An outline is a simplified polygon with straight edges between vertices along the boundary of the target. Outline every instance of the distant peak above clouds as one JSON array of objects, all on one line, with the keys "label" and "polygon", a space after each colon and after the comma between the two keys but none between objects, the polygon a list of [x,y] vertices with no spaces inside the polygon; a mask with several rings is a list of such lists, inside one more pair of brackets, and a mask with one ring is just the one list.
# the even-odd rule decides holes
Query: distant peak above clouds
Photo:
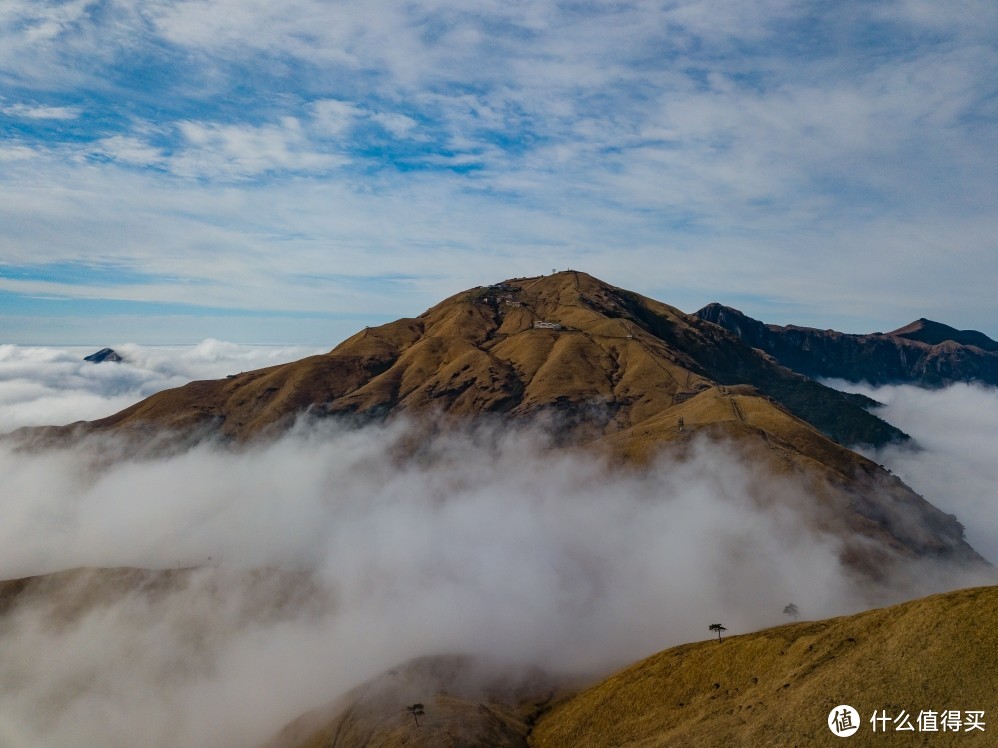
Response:
[{"label": "distant peak above clouds", "polygon": [[93,363],[103,363],[107,362],[120,363],[126,360],[112,348],[106,347],[94,353],[87,356],[82,360]]}]

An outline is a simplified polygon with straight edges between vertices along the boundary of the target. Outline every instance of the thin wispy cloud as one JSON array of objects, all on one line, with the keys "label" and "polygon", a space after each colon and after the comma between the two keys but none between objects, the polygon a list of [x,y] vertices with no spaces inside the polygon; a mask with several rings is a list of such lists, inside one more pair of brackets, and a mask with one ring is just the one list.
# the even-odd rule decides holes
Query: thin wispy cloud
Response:
[{"label": "thin wispy cloud", "polygon": [[[500,278],[573,265],[688,309],[737,297],[745,311],[765,320],[793,308],[798,322],[862,331],[888,328],[925,315],[962,327],[998,328],[998,308],[986,279],[994,276],[996,218],[990,198],[998,187],[993,155],[998,129],[993,93],[998,15],[989,2],[948,3],[944,13],[921,2],[813,4],[784,0],[751,5],[720,0],[677,3],[419,3],[174,1],[12,2],[0,13],[0,105],[7,110],[0,155],[6,164],[31,164],[30,204],[2,217],[13,228],[0,251],[0,262],[16,266],[87,257],[95,235],[107,257],[126,257],[150,271],[185,278],[200,263],[200,279],[232,290],[206,301],[221,307],[249,307],[266,283],[270,302],[287,311],[323,314],[360,311],[361,282],[304,299],[287,279],[309,266],[318,274],[369,276],[383,267],[425,280],[412,296],[385,295],[369,304],[395,316],[417,313],[447,293]],[[16,202],[26,183],[16,169],[0,178],[0,198]],[[259,257],[280,256],[290,272],[275,274]],[[163,284],[176,303],[189,303],[185,287]],[[126,199],[128,208],[108,214],[105,202]]]},{"label": "thin wispy cloud", "polygon": [[197,122],[186,122],[179,124],[185,145],[180,155],[170,160],[170,169],[181,176],[213,179],[242,178],[277,172],[292,174],[300,172],[323,173],[345,162],[344,158],[311,150],[299,121],[292,117],[285,117],[278,123],[259,127]]},{"label": "thin wispy cloud", "polygon": [[33,105],[20,103],[2,107],[0,112],[8,117],[31,120],[69,120],[78,118],[81,111],[80,107],[62,106],[51,106]]},{"label": "thin wispy cloud", "polygon": [[103,156],[123,164],[144,167],[154,167],[166,164],[166,158],[161,150],[147,141],[133,136],[119,135],[114,135],[97,141],[91,154]]}]

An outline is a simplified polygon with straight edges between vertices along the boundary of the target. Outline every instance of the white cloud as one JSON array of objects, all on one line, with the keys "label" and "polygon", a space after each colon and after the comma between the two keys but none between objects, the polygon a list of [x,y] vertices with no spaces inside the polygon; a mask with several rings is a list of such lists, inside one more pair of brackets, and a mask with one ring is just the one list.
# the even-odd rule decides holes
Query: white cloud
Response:
[{"label": "white cloud", "polygon": [[16,29],[30,42],[41,43],[56,39],[72,31],[87,21],[88,13],[95,4],[94,0],[68,0],[64,2],[33,2],[29,0],[12,0],[4,4],[4,8],[0,13],[0,23],[3,27]]},{"label": "white cloud", "polygon": [[[293,717],[383,670],[425,653],[479,653],[517,664],[580,672],[602,672],[670,645],[708,637],[706,622],[722,619],[733,633],[781,623],[783,607],[792,599],[807,618],[844,613],[905,594],[870,591],[840,567],[838,542],[807,528],[805,488],[789,480],[769,480],[720,446],[701,444],[684,464],[665,460],[645,475],[613,471],[598,460],[546,451],[543,435],[478,431],[424,440],[421,460],[402,461],[398,449],[413,439],[406,424],[355,431],[307,427],[269,446],[235,452],[204,445],[172,457],[108,459],[118,448],[106,441],[66,450],[14,455],[0,446],[6,494],[0,525],[0,566],[16,575],[77,566],[177,567],[212,562],[186,585],[159,598],[125,594],[53,630],[45,603],[7,619],[0,650],[0,728],[37,744],[165,745],[255,745]],[[294,598],[307,603],[275,611],[275,602],[294,588],[262,573],[240,577],[240,570],[265,568],[315,575]],[[791,512],[760,511],[755,502],[760,497],[798,507]]]},{"label": "white cloud", "polygon": [[60,106],[30,105],[21,103],[3,107],[1,111],[6,115],[12,117],[26,119],[51,120],[68,120],[78,118],[82,110],[78,107]]},{"label": "white cloud", "polygon": [[[90,298],[120,298],[271,310],[287,309],[340,313],[415,314],[458,290],[512,275],[526,275],[550,269],[553,247],[586,246],[593,242],[612,243],[613,228],[604,233],[586,220],[548,215],[541,206],[524,208],[496,205],[485,196],[464,193],[459,179],[414,175],[408,185],[379,180],[359,185],[305,180],[262,185],[251,191],[197,184],[90,165],[70,166],[44,159],[0,182],[0,216],[9,229],[5,259],[13,265],[101,260],[151,275],[146,284],[76,286],[5,279],[2,286],[16,292]],[[370,278],[403,275],[417,279],[409,286],[351,283],[355,274]],[[455,266],[455,252],[476,260]],[[54,192],[46,187],[53,181],[67,186]],[[484,250],[501,252],[499,257],[483,255]],[[320,282],[305,282],[310,277],[326,278]]]},{"label": "white cloud", "polygon": [[0,161],[23,161],[33,159],[39,155],[35,149],[29,147],[18,145],[0,145]]},{"label": "white cloud", "polygon": [[333,99],[325,99],[311,103],[312,115],[312,126],[318,129],[321,133],[335,136],[342,135],[353,126],[356,122],[368,114],[365,110],[350,102]]},{"label": "white cloud", "polygon": [[[31,196],[9,221],[8,253],[23,256],[108,254],[175,267],[183,255],[184,276],[222,282],[218,301],[239,306],[301,298],[312,307],[320,295],[292,293],[266,258],[280,255],[294,275],[304,267],[334,267],[340,275],[393,272],[422,277],[424,287],[449,293],[474,283],[566,265],[582,267],[646,293],[675,280],[669,300],[689,307],[748,293],[803,311],[796,322],[873,329],[922,315],[952,319],[973,307],[991,330],[998,312],[987,282],[994,264],[994,108],[987,71],[995,68],[994,11],[979,3],[962,3],[941,13],[918,1],[878,9],[848,3],[817,17],[784,0],[750,8],[736,2],[636,3],[563,7],[553,3],[345,3],[208,0],[147,5],[111,2],[104,16],[79,5],[11,2],[0,22],[0,61],[49,93],[112,88],[137,115],[89,144],[20,142],[0,149],[5,163],[31,159]],[[132,89],[122,63],[136,53],[161,73],[183,67],[183,79],[155,110]],[[41,167],[43,157],[66,163],[96,150],[115,163]],[[25,44],[23,27],[61,29],[51,41]],[[118,166],[156,166],[149,179],[123,179]],[[24,192],[25,174],[10,173],[0,194]],[[191,288],[176,284],[153,292],[186,302]],[[427,294],[399,312],[419,311],[438,299]],[[138,213],[110,210],[103,200],[129,202]],[[475,255],[475,273],[453,258]],[[240,86],[244,80],[260,81],[256,94]],[[757,317],[769,311],[742,304]]]},{"label": "white cloud", "polygon": [[405,115],[397,113],[375,113],[371,118],[383,127],[395,137],[402,138],[410,137],[411,131],[418,125],[417,121]]},{"label": "white cloud", "polygon": [[990,32],[998,21],[998,10],[995,5],[987,0],[958,0],[943,7],[929,0],[901,0],[875,9],[879,16],[889,20],[910,25],[917,28],[941,32],[968,34],[989,42],[991,38]]},{"label": "white cloud", "polygon": [[106,74],[106,65],[113,63],[122,50],[133,51],[145,35],[137,4],[129,0],[6,0],[0,6],[0,65],[8,78],[23,87],[33,87],[46,93],[70,90],[75,86],[100,83]]},{"label": "white cloud", "polygon": [[998,389],[958,383],[941,390],[927,390],[908,385],[873,387],[846,383],[836,380],[829,383],[843,390],[861,392],[886,405],[876,413],[911,435],[920,449],[904,447],[887,447],[872,453],[871,457],[886,466],[936,506],[955,515],[965,525],[968,542],[992,563],[998,563],[998,463],[995,459],[995,449],[998,444]]},{"label": "white cloud", "polygon": [[127,360],[123,363],[93,364],[82,359],[96,350],[89,348],[58,348],[0,345],[0,422],[3,433],[24,426],[60,425],[82,420],[93,420],[111,415],[158,391],[199,379],[218,379],[230,374],[290,361],[322,351],[314,348],[287,346],[243,346],[208,338],[195,346],[148,347],[129,343],[112,343],[112,347]]},{"label": "white cloud", "polygon": [[164,164],[167,160],[161,149],[152,146],[138,138],[129,136],[115,135],[98,141],[95,148],[96,152],[122,163],[137,166],[158,166]]},{"label": "white cloud", "polygon": [[411,138],[411,131],[418,125],[417,121],[403,114],[395,112],[376,112],[361,107],[354,103],[335,99],[324,99],[311,103],[310,108],[313,115],[307,126],[322,136],[341,137],[347,135],[352,128],[366,120],[374,121],[396,138]]},{"label": "white cloud", "polygon": [[252,177],[269,172],[324,172],[348,162],[343,156],[317,151],[310,145],[297,118],[285,117],[277,124],[267,124],[258,126],[221,124],[208,122],[184,122],[178,125],[187,145],[170,160],[170,169],[180,176],[219,179]]}]

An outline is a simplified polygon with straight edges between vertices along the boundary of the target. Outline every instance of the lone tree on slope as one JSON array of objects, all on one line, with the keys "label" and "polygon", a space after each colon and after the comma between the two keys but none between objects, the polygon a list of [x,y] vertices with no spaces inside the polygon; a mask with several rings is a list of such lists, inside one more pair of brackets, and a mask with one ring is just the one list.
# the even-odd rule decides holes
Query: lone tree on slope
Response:
[{"label": "lone tree on slope", "polygon": [[721,624],[719,623],[709,624],[709,630],[717,632],[719,643],[721,640],[721,632],[728,630]]},{"label": "lone tree on slope", "polygon": [[414,717],[417,727],[419,726],[418,717],[425,714],[424,706],[420,703],[416,703],[407,707],[407,711]]},{"label": "lone tree on slope", "polygon": [[790,603],[783,609],[783,613],[788,616],[793,618],[796,621],[799,617],[799,609],[794,603]]}]

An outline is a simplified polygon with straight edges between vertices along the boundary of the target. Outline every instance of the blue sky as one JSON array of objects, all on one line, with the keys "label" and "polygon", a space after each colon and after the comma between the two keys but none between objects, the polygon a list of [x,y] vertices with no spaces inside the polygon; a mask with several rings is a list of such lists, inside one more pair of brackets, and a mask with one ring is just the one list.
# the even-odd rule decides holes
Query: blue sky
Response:
[{"label": "blue sky", "polygon": [[983,2],[735,2],[368,2],[309,0],[5,0],[0,7],[0,343],[186,343],[212,337],[250,343],[334,344],[360,327],[420,312],[443,297],[471,286],[573,266],[690,311],[719,300],[767,321],[862,331],[891,329],[921,316],[998,335],[998,5]]}]

